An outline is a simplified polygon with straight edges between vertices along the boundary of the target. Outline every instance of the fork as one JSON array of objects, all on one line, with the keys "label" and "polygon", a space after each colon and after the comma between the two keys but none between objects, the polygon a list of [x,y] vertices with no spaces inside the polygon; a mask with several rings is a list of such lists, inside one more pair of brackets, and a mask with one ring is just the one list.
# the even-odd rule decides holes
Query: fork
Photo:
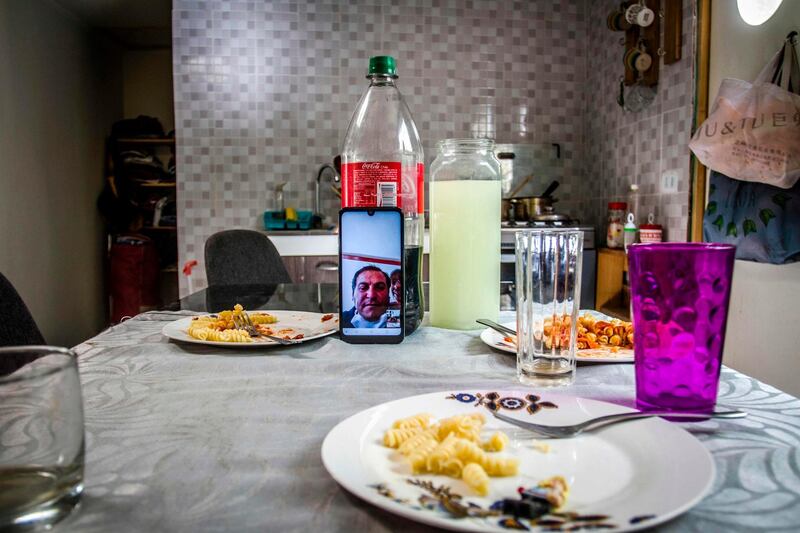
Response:
[{"label": "fork", "polygon": [[246,331],[251,337],[258,337],[262,335],[254,326],[249,318],[245,319],[246,314],[242,311],[241,315],[233,315],[232,319],[235,327],[242,330]]},{"label": "fork", "polygon": [[627,420],[647,418],[658,416],[693,419],[689,421],[703,421],[711,418],[734,419],[743,418],[747,416],[746,412],[735,410],[731,411],[720,411],[704,414],[680,412],[634,412],[620,413],[602,416],[572,425],[555,426],[538,424],[522,421],[496,412],[492,413],[495,418],[513,425],[536,433],[542,436],[552,438],[566,438],[575,436],[590,430]]},{"label": "fork", "polygon": [[516,336],[516,331],[507,327],[490,320],[486,319],[477,319],[476,322],[489,327],[500,333],[505,336]]},{"label": "fork", "polygon": [[257,330],[253,324],[248,314],[243,310],[239,316],[234,315],[233,318],[234,325],[239,329],[243,329],[252,337],[264,337],[274,341],[282,345],[288,345],[297,344],[299,341],[285,339],[278,337],[262,333]]}]

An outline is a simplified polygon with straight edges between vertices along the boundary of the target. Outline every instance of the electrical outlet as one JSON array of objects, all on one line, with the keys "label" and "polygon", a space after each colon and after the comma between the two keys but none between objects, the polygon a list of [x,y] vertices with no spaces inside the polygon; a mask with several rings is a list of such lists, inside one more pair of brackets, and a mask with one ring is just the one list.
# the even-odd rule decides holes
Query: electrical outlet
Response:
[{"label": "electrical outlet", "polygon": [[678,193],[678,185],[679,175],[677,170],[668,170],[662,173],[661,182],[660,193]]}]

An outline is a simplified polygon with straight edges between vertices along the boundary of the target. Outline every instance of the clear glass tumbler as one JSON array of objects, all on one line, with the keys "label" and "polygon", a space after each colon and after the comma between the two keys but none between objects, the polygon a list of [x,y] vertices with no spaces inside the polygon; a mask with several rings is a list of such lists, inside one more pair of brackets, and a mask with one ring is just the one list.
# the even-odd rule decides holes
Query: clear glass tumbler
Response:
[{"label": "clear glass tumbler", "polygon": [[67,516],[79,502],[83,487],[84,453],[84,424],[80,381],[75,353],[68,349],[45,346],[0,347],[0,531],[26,531],[47,527]]},{"label": "clear glass tumbler", "polygon": [[520,382],[536,386],[558,386],[571,384],[575,380],[576,368],[576,352],[577,320],[579,311],[583,238],[582,231],[569,229],[537,229],[516,232],[517,341],[517,375]]},{"label": "clear glass tumbler", "polygon": [[735,253],[735,246],[710,243],[654,243],[632,245],[629,249],[629,273],[633,318],[637,407],[643,410],[671,410],[709,412],[713,410],[716,402]]}]

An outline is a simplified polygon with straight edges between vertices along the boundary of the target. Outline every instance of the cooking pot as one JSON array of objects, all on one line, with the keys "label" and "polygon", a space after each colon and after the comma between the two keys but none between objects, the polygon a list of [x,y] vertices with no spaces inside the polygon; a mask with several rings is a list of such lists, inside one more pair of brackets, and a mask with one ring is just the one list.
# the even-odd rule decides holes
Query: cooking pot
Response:
[{"label": "cooking pot", "polygon": [[520,197],[507,199],[503,199],[502,212],[504,220],[509,220],[524,221],[533,220],[537,217],[553,213],[553,205],[557,200],[552,197],[552,193],[558,188],[559,182],[554,180],[547,188],[542,196],[538,196]]},{"label": "cooking pot", "polygon": [[553,197],[530,196],[532,197],[520,197],[511,199],[510,202],[513,207],[513,218],[518,221],[531,220],[536,216],[544,214],[552,209],[554,201]]}]

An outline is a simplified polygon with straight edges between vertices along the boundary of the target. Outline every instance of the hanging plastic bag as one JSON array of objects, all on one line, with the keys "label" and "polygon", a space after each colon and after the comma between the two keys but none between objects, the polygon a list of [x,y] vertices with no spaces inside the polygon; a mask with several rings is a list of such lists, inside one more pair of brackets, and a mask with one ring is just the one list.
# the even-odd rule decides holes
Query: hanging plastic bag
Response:
[{"label": "hanging plastic bag", "polygon": [[717,242],[737,245],[736,258],[760,262],[780,264],[800,259],[800,181],[790,189],[783,189],[764,184],[734,180],[712,170],[710,178],[709,200],[704,216],[703,225],[704,241]]},{"label": "hanging plastic bag", "polygon": [[761,72],[753,83],[729,78],[723,80],[708,118],[696,131],[689,145],[690,149],[706,167],[738,180],[764,183],[786,189],[791,188],[800,178],[800,68],[793,40],[796,32],[792,32],[781,49]]}]

